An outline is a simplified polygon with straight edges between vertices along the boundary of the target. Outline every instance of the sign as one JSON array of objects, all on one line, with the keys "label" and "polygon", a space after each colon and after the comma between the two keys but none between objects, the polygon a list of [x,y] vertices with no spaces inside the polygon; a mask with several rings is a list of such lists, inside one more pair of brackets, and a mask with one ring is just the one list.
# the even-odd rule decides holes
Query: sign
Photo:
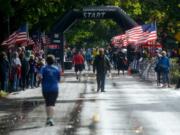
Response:
[{"label": "sign", "polygon": [[54,38],[59,38],[59,34],[57,33],[55,33],[54,36]]},{"label": "sign", "polygon": [[55,58],[59,60],[62,65],[63,62],[63,55],[64,57],[63,51],[63,47],[64,49],[63,44],[63,34],[61,33],[52,33],[51,38],[51,45],[50,43],[47,47],[47,54],[52,54],[56,57]]},{"label": "sign", "polygon": [[53,43],[61,43],[61,41],[59,40],[55,40],[54,38]]},{"label": "sign", "polygon": [[88,19],[99,19],[108,18],[112,18],[112,15],[115,11],[116,13],[118,9],[119,10],[125,14],[126,14],[125,11],[117,7],[111,6],[105,6],[107,7],[102,6],[98,7],[95,7],[91,6],[93,7],[88,7],[83,9],[83,18]]},{"label": "sign", "polygon": [[50,49],[59,49],[61,47],[57,44],[51,44],[47,46],[49,50]]},{"label": "sign", "polygon": [[60,36],[58,33],[57,33],[53,34],[53,36],[52,43],[59,44],[61,43]]},{"label": "sign", "polygon": [[84,13],[83,11],[83,18],[93,18],[91,19],[95,18],[93,19],[100,18],[104,18],[105,14],[107,13],[102,11],[100,12],[96,12],[92,11],[94,12],[89,11],[85,11]]},{"label": "sign", "polygon": [[115,9],[111,7],[102,8],[104,7],[97,8],[97,7],[92,8],[94,7],[90,7],[88,8],[84,8],[83,11],[83,18],[88,19],[99,19],[106,18],[104,17],[108,15],[107,14],[114,12],[116,9]]}]

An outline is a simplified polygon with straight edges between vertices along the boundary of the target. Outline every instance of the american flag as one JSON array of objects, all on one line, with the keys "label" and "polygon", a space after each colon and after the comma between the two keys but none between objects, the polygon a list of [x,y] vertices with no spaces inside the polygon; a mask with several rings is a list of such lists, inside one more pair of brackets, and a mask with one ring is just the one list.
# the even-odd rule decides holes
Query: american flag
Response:
[{"label": "american flag", "polygon": [[112,39],[112,44],[114,44],[114,46],[121,47],[129,45],[128,44],[126,37],[126,35],[125,34],[121,34],[121,35],[114,36]]},{"label": "american flag", "polygon": [[34,52],[37,53],[41,50],[42,46],[42,42],[38,40],[34,42],[33,49]]},{"label": "american flag", "polygon": [[32,38],[29,38],[27,45],[34,45],[35,43]]},{"label": "american flag", "polygon": [[143,31],[143,36],[136,42],[139,44],[147,43],[151,41],[155,41],[157,38],[157,34],[156,25],[153,23],[149,24],[147,24],[142,27]]},{"label": "american flag", "polygon": [[138,27],[135,27],[131,29],[126,31],[126,35],[128,43],[131,43],[129,44],[137,42],[139,40],[143,33],[142,31],[142,27],[140,26],[136,26]]},{"label": "american flag", "polygon": [[127,38],[125,34],[122,35],[123,46],[127,46],[128,45]]},{"label": "american flag", "polygon": [[149,24],[147,24],[140,26],[138,26],[126,31],[126,35],[128,43],[135,44],[141,44],[146,43],[150,41],[155,41],[157,38],[157,34],[156,25],[153,23]]},{"label": "american flag", "polygon": [[15,33],[17,32],[13,32],[7,39],[3,41],[1,45],[10,45],[15,43],[17,34]]},{"label": "american flag", "polygon": [[24,42],[28,42],[29,41],[28,34],[27,30],[28,31],[27,29],[27,25],[24,25],[20,27],[17,32],[16,40],[16,44],[20,44]]},{"label": "american flag", "polygon": [[28,38],[27,25],[22,25],[24,26],[21,26],[18,30],[14,32],[4,41],[3,41],[1,45],[5,45],[20,44],[26,42],[29,40]]}]

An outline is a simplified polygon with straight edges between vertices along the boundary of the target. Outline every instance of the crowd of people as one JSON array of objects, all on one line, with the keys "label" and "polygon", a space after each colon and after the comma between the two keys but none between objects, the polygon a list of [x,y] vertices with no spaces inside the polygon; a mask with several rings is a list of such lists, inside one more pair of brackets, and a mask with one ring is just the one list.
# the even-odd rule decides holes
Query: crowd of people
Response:
[{"label": "crowd of people", "polygon": [[[2,52],[0,54],[0,82],[1,90],[8,92],[12,92],[21,90],[25,90],[27,88],[34,88],[40,86],[39,73],[41,69],[45,63],[44,55],[44,51],[42,50],[35,52],[32,50],[28,50],[24,47],[19,47],[10,53]],[[78,49],[76,48],[71,49],[69,48],[65,49],[65,61],[72,61],[74,68],[77,80],[81,81],[81,73],[85,68],[89,71],[93,71],[97,65],[95,64],[100,62],[96,62],[96,57],[100,55],[102,48],[95,47],[97,48]],[[123,48],[119,49],[109,48],[108,46],[103,52],[109,62],[109,68],[116,70],[119,76],[121,72],[124,76],[125,71],[128,70],[129,65],[134,60],[140,61],[141,57],[144,57],[145,53],[137,51],[137,52]],[[169,81],[169,75],[168,77],[169,71],[170,63],[165,51],[157,52],[156,66],[155,71],[157,74],[157,80],[159,86],[162,82],[164,87],[169,86],[170,88]],[[166,64],[166,71],[163,72],[162,64]]]},{"label": "crowd of people", "polygon": [[[58,86],[61,76],[61,68],[57,66],[56,59],[53,55],[47,55],[45,60],[45,55],[43,49],[37,52],[30,50],[28,50],[24,47],[20,47],[10,53],[2,52],[0,54],[0,82],[1,90],[8,92],[14,92],[28,88],[33,88],[37,87],[42,86],[42,94],[45,100],[45,102],[47,117],[46,125],[53,126],[54,124],[53,118],[54,114],[54,108],[58,95],[59,88]],[[77,80],[81,81],[81,72],[85,69],[92,72],[96,74],[97,88],[97,92],[105,92],[105,82],[107,73],[113,69],[117,71],[117,75],[120,75],[120,71],[122,71],[122,75],[124,75],[126,69],[127,71],[129,67],[131,62],[135,60],[140,61],[141,57],[146,53],[141,53],[137,51],[128,50],[124,48],[115,49],[111,48],[103,49],[105,48],[73,49],[67,48],[65,51],[65,61],[72,61],[72,62]],[[170,67],[170,62],[168,57],[166,51],[160,50],[162,51],[156,51],[155,71],[157,74],[157,84],[159,87],[162,82],[163,86],[161,87],[170,87],[169,75]]]},{"label": "crowd of people", "polygon": [[[24,47],[19,47],[10,52],[1,51],[0,54],[0,86],[1,90],[2,90],[9,93],[10,92],[15,92],[29,88],[32,88],[39,87],[41,82],[39,78],[39,74],[41,70],[41,69],[45,64],[45,57],[43,49],[37,52],[31,50]],[[72,49],[68,48],[65,52],[65,60],[69,60],[73,62],[74,68],[76,73],[76,77],[79,81],[81,78],[81,73],[83,69],[87,68],[88,71],[93,70],[93,64],[97,55],[98,56],[101,49],[97,48],[79,49]],[[109,48],[104,50],[104,53],[110,62],[110,66],[111,68],[113,64],[113,67],[119,71],[122,70],[124,75],[124,71],[127,67],[127,59],[126,54],[119,50],[119,51],[115,53],[110,49]]]},{"label": "crowd of people", "polygon": [[[77,62],[79,66],[80,64],[81,66],[81,71],[85,68],[89,71],[93,69],[93,63],[95,59],[96,56],[98,56],[101,49],[101,48],[96,47],[96,48],[79,49],[73,48],[74,49],[67,48],[65,51],[65,61],[72,61],[75,66]],[[105,50],[104,48],[104,53],[107,58],[108,58],[111,64],[111,67],[118,71],[118,75],[119,74],[121,70],[122,71],[124,75],[124,71],[127,70],[129,62],[128,64],[128,61],[127,52],[122,49],[118,49],[114,50],[111,48],[106,48]],[[78,60],[76,56],[78,56],[79,59]],[[76,67],[75,69],[77,69]]]},{"label": "crowd of people", "polygon": [[74,49],[67,48],[65,52],[65,60],[70,61],[72,61],[72,65],[73,64],[76,77],[77,80],[81,81],[81,72],[85,69],[89,71],[94,71],[92,72],[96,73],[97,87],[97,91],[99,91],[104,92],[105,90],[104,85],[105,87],[105,78],[108,70],[110,74],[111,68],[117,70],[118,75],[120,75],[120,70],[124,76],[124,71],[128,69],[128,65],[127,52],[123,50],[125,49],[112,50],[112,48],[106,48],[108,49],[100,48],[96,48],[78,49]]},{"label": "crowd of people", "polygon": [[[167,87],[171,87],[170,84],[170,78],[169,78],[171,62],[170,61],[170,57],[176,56],[174,51],[168,52],[165,51],[160,48],[159,49],[155,48],[153,53],[148,51],[147,49],[124,48],[123,48],[104,48],[103,53],[108,60],[110,64],[110,68],[115,70],[116,72],[117,70],[117,75],[121,75],[120,74],[124,75],[126,71],[130,69],[131,71],[136,70],[138,71],[140,67],[138,66],[142,59],[152,59],[156,58],[155,63],[155,67],[154,72],[156,72],[157,80],[157,86],[160,86],[164,88]],[[84,68],[86,68],[86,70],[91,71],[95,70],[95,66],[97,71],[98,70],[96,66],[97,66],[97,63],[101,63],[102,60],[99,60],[99,56],[101,52],[102,48],[95,47],[97,48],[78,49],[78,50],[74,48],[72,49],[68,48],[65,52],[65,57],[73,63],[76,75],[76,78],[80,80],[81,73]],[[102,66],[100,71],[104,70],[103,69]],[[97,86],[98,91],[99,90],[99,86]],[[97,81],[99,77],[100,76],[97,76]],[[143,65],[146,66],[148,65]]]},{"label": "crowd of people", "polygon": [[40,85],[40,81],[38,78],[38,76],[42,66],[45,64],[44,55],[44,51],[42,50],[38,51],[40,52],[31,51],[33,50],[28,50],[24,47],[19,47],[15,50],[14,50],[10,53],[3,51],[0,54],[0,78],[1,90],[3,90],[7,92],[15,92],[20,90],[24,90],[28,88],[32,88],[39,87]]}]

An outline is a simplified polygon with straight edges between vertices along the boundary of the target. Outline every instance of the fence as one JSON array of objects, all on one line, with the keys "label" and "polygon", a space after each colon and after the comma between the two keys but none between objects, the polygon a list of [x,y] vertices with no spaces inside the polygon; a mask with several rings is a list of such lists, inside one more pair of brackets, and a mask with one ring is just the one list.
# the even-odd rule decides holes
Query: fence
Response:
[{"label": "fence", "polygon": [[[139,61],[135,60],[130,64],[130,66],[132,70],[136,70],[139,74],[142,79],[144,80],[153,81],[151,82],[156,82],[157,80],[157,75],[155,71],[154,72],[155,64],[155,58],[149,59],[143,58],[142,57]],[[172,84],[176,84],[178,80],[180,77],[180,68],[175,59],[170,59],[170,73],[169,75],[170,79],[170,83]]]},{"label": "fence", "polygon": [[141,78],[145,80],[152,81],[156,81],[156,74],[154,70],[155,64],[155,60],[153,59],[149,60],[149,59],[142,58],[138,60],[134,60],[130,65],[131,69],[138,72]]}]

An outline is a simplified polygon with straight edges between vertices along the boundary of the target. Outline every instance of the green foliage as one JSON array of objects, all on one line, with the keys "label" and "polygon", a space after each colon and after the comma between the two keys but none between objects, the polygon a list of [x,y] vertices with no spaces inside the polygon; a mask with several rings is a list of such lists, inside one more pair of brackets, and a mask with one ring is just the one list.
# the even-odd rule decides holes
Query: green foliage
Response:
[{"label": "green foliage", "polygon": [[9,16],[8,15],[13,13],[11,12],[13,12],[11,8],[10,3],[11,0],[0,0],[0,12],[2,12],[5,16]]},{"label": "green foliage", "polygon": [[[43,31],[49,31],[58,19],[64,15],[68,11],[72,9],[81,9],[87,6],[110,5],[118,6],[125,10],[128,14],[136,20],[140,20],[145,23],[156,21],[157,23],[159,36],[163,39],[161,32],[162,33],[166,33],[170,39],[175,41],[174,36],[179,30],[179,21],[178,23],[180,17],[179,10],[180,5],[178,0],[0,0],[0,25],[4,28],[7,27],[7,17],[10,17],[11,32],[18,28],[21,23],[29,22],[30,30],[35,30],[39,29]],[[73,45],[84,42],[88,43],[92,45],[101,44],[109,42],[110,38],[115,35],[121,33],[121,30],[118,25],[114,22],[110,20],[101,20],[93,21],[78,21],[78,24],[75,24],[70,30],[66,32],[66,38],[69,43]],[[3,29],[0,38],[7,34],[7,30]],[[168,40],[164,39],[166,40],[162,40],[163,44],[168,44]]]},{"label": "green foliage", "polygon": [[91,44],[91,47],[96,46],[102,46],[106,44],[110,40],[112,36],[117,34],[121,32],[120,30],[120,26],[117,30],[117,24],[111,20],[98,20],[94,21],[90,20],[80,20],[82,21],[78,21],[70,30],[65,33],[66,39],[67,40],[69,45],[76,45],[77,43],[80,44],[84,44],[85,41],[85,45],[87,46],[86,44]]}]

